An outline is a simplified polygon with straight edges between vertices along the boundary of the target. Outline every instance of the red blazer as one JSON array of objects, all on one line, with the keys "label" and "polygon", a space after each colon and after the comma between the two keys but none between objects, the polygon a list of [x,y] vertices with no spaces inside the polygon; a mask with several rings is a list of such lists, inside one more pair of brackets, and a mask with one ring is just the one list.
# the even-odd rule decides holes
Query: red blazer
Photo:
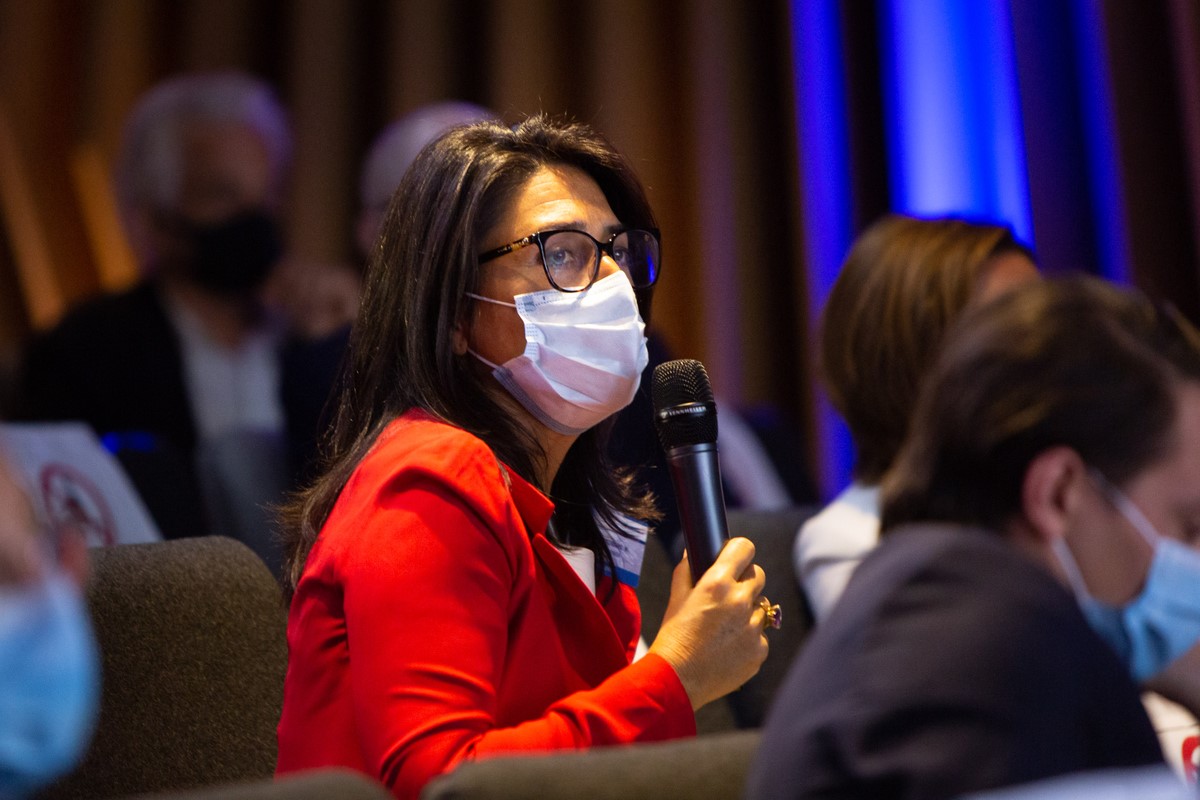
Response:
[{"label": "red blazer", "polygon": [[399,797],[415,797],[427,781],[467,759],[505,753],[569,749],[694,735],[695,723],[689,700],[672,667],[654,654],[629,664],[639,635],[640,613],[633,590],[620,583],[609,599],[609,580],[601,579],[594,597],[543,532],[554,508],[546,497],[501,464],[482,440],[418,412],[411,412],[390,424],[348,481],[308,558],[289,611],[289,659],[279,736],[278,774],[327,765],[348,766],[378,778]]}]

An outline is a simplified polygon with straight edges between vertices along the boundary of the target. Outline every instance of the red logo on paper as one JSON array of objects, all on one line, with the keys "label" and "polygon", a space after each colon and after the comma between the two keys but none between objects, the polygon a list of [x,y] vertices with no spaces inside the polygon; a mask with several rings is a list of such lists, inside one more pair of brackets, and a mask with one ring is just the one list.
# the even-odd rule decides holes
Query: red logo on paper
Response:
[{"label": "red logo on paper", "polygon": [[1182,759],[1184,771],[1187,779],[1191,784],[1197,783],[1197,774],[1200,769],[1200,736],[1193,735],[1185,738],[1182,744]]},{"label": "red logo on paper", "polygon": [[104,497],[92,481],[79,471],[65,464],[51,463],[43,467],[40,478],[42,495],[51,528],[57,534],[73,530],[84,536],[88,544],[108,546],[116,544],[116,529],[112,514]]}]

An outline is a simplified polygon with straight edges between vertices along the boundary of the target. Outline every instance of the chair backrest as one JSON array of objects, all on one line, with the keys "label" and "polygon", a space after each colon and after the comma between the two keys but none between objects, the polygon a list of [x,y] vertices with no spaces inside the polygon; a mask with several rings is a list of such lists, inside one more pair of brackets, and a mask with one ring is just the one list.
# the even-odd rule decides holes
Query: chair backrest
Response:
[{"label": "chair backrest", "polygon": [[773,697],[783,682],[792,663],[813,627],[813,616],[796,576],[793,558],[794,542],[801,524],[817,512],[819,508],[808,507],[774,511],[731,510],[728,514],[730,532],[750,539],[756,545],[756,561],[766,572],[765,596],[781,607],[783,623],[780,629],[768,632],[769,654],[758,674],[729,697],[739,728],[756,728],[762,725]]},{"label": "chair backrest", "polygon": [[[793,545],[800,525],[819,509],[813,507],[798,507],[774,511],[731,510],[727,514],[730,534],[749,538],[756,546],[756,561],[766,572],[765,596],[782,607],[783,628],[768,632],[771,652],[758,674],[724,701],[704,707],[697,713],[697,727],[700,733],[710,733],[734,727],[755,728],[762,724],[771,700],[785,677],[789,667],[812,627],[812,616],[805,597],[796,579],[792,557]],[[672,566],[663,548],[652,541],[648,544],[637,594],[643,611],[643,636],[649,644],[657,632],[667,605]]]},{"label": "chair backrest", "polygon": [[654,798],[658,800],[711,800],[741,797],[749,767],[760,740],[760,731],[736,731],[682,740],[545,755],[510,756],[463,763],[456,770],[431,782],[421,794],[422,800],[521,800],[534,797],[544,800],[573,800],[584,797],[594,800],[629,800],[633,798]]},{"label": "chair backrest", "polygon": [[[670,586],[674,564],[660,540],[651,537],[645,550],[637,593],[642,614],[642,636],[648,646],[652,642],[658,631],[669,600]],[[725,700],[707,704],[696,712],[697,733],[706,734],[729,731],[738,728],[730,703]]]},{"label": "chair backrest", "polygon": [[276,760],[275,727],[279,718],[286,661],[286,614],[278,585],[260,559],[244,545],[225,537],[203,537],[93,550],[93,574],[87,595],[103,663],[103,689],[99,720],[91,746],[78,770],[44,792],[46,798],[110,797],[271,778]]},{"label": "chair backrest", "polygon": [[262,780],[218,785],[196,790],[172,791],[139,796],[128,800],[389,800],[392,796],[382,785],[363,774],[345,768],[322,768],[287,776],[278,780]]}]

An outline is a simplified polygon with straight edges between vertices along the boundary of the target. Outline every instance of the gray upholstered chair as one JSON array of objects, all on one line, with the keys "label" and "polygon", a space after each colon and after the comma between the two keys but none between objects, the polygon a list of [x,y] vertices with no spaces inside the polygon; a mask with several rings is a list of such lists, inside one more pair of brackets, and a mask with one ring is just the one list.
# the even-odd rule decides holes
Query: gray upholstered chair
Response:
[{"label": "gray upholstered chair", "polygon": [[329,768],[284,777],[277,781],[265,780],[220,785],[200,789],[142,795],[128,800],[389,800],[392,796],[382,785],[359,773],[347,769]]},{"label": "gray upholstered chair", "polygon": [[465,763],[452,772],[431,782],[422,793],[421,800],[520,800],[530,798],[541,800],[638,800],[643,797],[658,800],[704,800],[708,798],[739,798],[760,734],[756,731],[734,731],[677,741],[596,749],[584,752],[504,757]]},{"label": "gray upholstered chair", "polygon": [[91,746],[77,770],[44,792],[45,798],[102,798],[267,779],[273,775],[276,756],[275,727],[279,717],[286,660],[286,616],[278,584],[259,558],[244,545],[224,537],[204,537],[93,550],[93,573],[87,596],[102,657],[104,681],[99,719]]},{"label": "gray upholstered chair", "polygon": [[766,572],[765,595],[781,606],[783,621],[782,629],[769,631],[770,652],[759,673],[728,698],[739,728],[756,728],[762,725],[772,700],[813,626],[813,618],[806,599],[796,577],[793,558],[794,544],[800,525],[820,509],[813,506],[775,511],[731,510],[728,515],[731,534],[748,537],[756,545],[756,561]]}]

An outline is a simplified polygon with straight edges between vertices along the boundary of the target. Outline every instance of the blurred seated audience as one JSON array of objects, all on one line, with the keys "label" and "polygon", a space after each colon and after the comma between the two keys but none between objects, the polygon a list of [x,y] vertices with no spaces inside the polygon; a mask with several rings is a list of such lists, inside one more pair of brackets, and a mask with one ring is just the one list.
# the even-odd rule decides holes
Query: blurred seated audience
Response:
[{"label": "blurred seated audience", "polygon": [[910,430],[881,486],[881,541],[854,572],[839,603],[810,636],[770,711],[748,785],[749,798],[898,798],[933,800],[1086,771],[1162,764],[1164,755],[1138,695],[1140,682],[1195,710],[1200,699],[1200,554],[1189,546],[1200,517],[1200,333],[1173,310],[1095,279],[1030,282],[970,311],[951,329],[919,395]]},{"label": "blurred seated audience", "polygon": [[51,531],[41,524],[15,474],[0,456],[0,798],[22,798],[71,769],[84,753],[98,709],[100,673],[99,659],[81,589],[86,576],[87,552],[81,536],[73,530]]},{"label": "blurred seated audience", "polygon": [[[797,571],[818,622],[828,616],[860,560],[879,540],[879,481],[892,462],[906,429],[921,381],[933,362],[948,328],[968,309],[1038,275],[1031,254],[1006,228],[951,218],[921,219],[896,215],[885,217],[865,231],[852,249],[832,291],[823,316],[821,336],[822,370],[833,402],[848,422],[857,454],[854,483],[800,530],[795,549]],[[1188,713],[1147,694],[1146,707],[1164,746],[1179,763],[1180,719],[1188,719]]]},{"label": "blurred seated audience", "polygon": [[832,403],[848,424],[855,450],[854,481],[821,512],[802,526],[795,545],[796,570],[817,621],[826,619],[858,563],[878,541],[879,482],[894,459],[904,437],[922,379],[934,361],[948,328],[968,308],[1038,275],[1031,253],[1004,227],[949,218],[930,220],[890,214],[870,226],[854,243],[831,290],[820,324],[821,371]]},{"label": "blurred seated audience", "polygon": [[286,114],[268,84],[239,72],[174,76],[143,94],[127,119],[116,172],[116,187],[124,223],[144,277],[133,289],[85,303],[29,345],[24,361],[21,415],[31,419],[81,419],[92,425],[123,461],[166,537],[219,533],[244,540],[278,573],[281,556],[264,505],[279,502],[312,456],[317,422],[341,357],[341,343],[326,338],[347,322],[357,305],[358,278],[351,269],[286,260],[279,221],[293,149]]}]

